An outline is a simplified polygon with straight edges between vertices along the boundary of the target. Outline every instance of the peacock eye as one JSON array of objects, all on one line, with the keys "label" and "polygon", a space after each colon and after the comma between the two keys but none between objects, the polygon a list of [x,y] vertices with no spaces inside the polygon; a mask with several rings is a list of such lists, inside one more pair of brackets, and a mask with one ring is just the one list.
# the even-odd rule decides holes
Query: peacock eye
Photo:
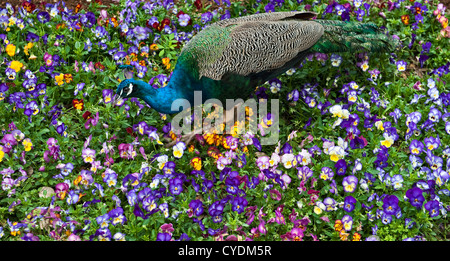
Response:
[{"label": "peacock eye", "polygon": [[130,83],[129,85],[124,88],[125,93],[126,91],[126,96],[129,96],[133,91],[133,84]]}]

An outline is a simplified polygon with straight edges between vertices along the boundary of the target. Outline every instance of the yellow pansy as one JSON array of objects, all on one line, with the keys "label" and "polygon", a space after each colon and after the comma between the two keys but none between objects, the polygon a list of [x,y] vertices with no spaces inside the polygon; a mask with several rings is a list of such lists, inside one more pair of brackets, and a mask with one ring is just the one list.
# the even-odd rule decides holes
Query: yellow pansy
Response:
[{"label": "yellow pansy", "polygon": [[56,76],[55,77],[55,81],[56,81],[58,85],[62,85],[64,82],[64,74],[60,73],[62,74],[60,74]]},{"label": "yellow pansy", "polygon": [[167,66],[170,62],[170,58],[166,58],[168,57],[162,59],[162,63]]},{"label": "yellow pansy", "polygon": [[23,64],[21,62],[17,61],[11,61],[10,68],[14,69],[17,72],[19,72],[23,66]]},{"label": "yellow pansy", "polygon": [[27,139],[23,139],[25,140],[21,143],[24,145],[25,151],[30,151],[33,145],[30,139],[28,137]]},{"label": "yellow pansy", "polygon": [[13,56],[15,55],[16,50],[16,46],[12,44],[8,44],[6,47],[6,51],[8,55],[12,57]]},{"label": "yellow pansy", "polygon": [[202,166],[202,162],[200,157],[195,157],[191,159],[190,164],[194,169],[195,170],[201,170]]},{"label": "yellow pansy", "polygon": [[30,49],[35,45],[31,42],[29,42],[24,48],[24,52],[28,57],[29,53],[29,49]]},{"label": "yellow pansy", "polygon": [[150,50],[155,51],[156,51],[160,48],[157,46],[158,45],[154,43],[150,45]]}]

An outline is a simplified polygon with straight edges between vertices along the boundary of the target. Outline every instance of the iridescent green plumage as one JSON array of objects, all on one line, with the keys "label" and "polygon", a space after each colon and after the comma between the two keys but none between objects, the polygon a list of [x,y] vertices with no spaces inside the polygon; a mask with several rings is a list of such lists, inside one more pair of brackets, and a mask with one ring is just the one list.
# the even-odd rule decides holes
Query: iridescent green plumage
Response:
[{"label": "iridescent green plumage", "polygon": [[370,53],[379,52],[389,52],[394,50],[398,44],[398,42],[382,33],[380,29],[375,24],[371,23],[346,22],[342,21],[318,20],[314,21],[324,26],[324,34],[318,42],[311,48],[311,52],[331,53],[334,52],[361,52],[365,51]]}]

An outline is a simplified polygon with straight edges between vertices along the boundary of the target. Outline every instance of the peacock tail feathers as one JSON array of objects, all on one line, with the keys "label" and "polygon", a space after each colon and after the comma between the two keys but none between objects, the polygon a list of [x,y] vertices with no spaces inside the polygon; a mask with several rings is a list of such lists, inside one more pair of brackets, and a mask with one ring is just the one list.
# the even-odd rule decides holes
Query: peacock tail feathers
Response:
[{"label": "peacock tail feathers", "polygon": [[314,20],[324,27],[324,33],[320,40],[311,48],[311,52],[329,53],[336,52],[393,52],[399,43],[383,33],[375,24],[371,23],[348,22],[344,21],[322,20]]}]

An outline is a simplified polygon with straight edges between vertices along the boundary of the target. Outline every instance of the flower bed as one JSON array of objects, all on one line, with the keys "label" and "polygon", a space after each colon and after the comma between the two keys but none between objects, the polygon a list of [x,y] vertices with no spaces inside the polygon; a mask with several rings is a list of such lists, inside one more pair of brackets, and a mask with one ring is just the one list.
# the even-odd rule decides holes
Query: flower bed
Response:
[{"label": "flower bed", "polygon": [[[26,2],[16,11],[9,4],[0,13],[1,56],[0,107],[2,133],[0,143],[0,238],[5,241],[28,240],[124,240],[130,241],[181,240],[328,241],[351,240],[361,241],[446,240],[449,208],[450,126],[448,107],[450,103],[449,85],[450,79],[448,10],[436,1],[309,1],[275,0],[215,3],[195,1],[178,2],[156,1],[123,1],[104,10],[94,1],[87,7],[68,10],[64,2],[37,6]],[[205,26],[222,19],[271,11],[305,10],[317,12],[318,18],[367,22],[373,22],[401,41],[401,47],[392,54],[343,53],[310,55],[301,65],[260,86],[254,94],[261,99],[280,99],[280,140],[276,146],[261,146],[260,141],[272,124],[270,117],[258,119],[258,133],[226,135],[210,134],[198,135],[192,144],[177,143],[168,149],[163,144],[177,139],[170,125],[172,116],[158,113],[136,98],[117,101],[114,90],[125,77],[118,65],[127,64],[134,66],[134,76],[158,88],[167,84],[183,45]]]}]

